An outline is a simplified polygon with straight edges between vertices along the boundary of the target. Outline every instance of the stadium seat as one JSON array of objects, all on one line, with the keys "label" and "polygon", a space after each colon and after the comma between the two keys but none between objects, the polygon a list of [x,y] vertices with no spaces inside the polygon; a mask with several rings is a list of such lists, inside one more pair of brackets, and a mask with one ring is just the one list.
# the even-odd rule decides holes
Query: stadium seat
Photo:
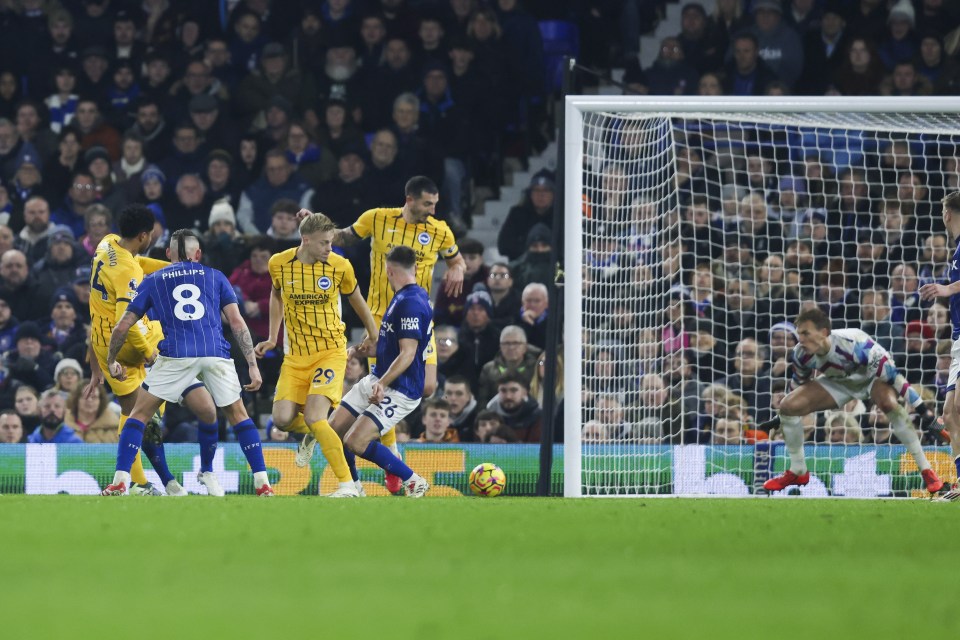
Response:
[{"label": "stadium seat", "polygon": [[545,71],[548,88],[551,92],[558,91],[562,88],[563,74],[563,56],[577,56],[580,50],[579,39],[579,30],[576,24],[572,22],[559,20],[539,21],[539,26],[544,48]]}]

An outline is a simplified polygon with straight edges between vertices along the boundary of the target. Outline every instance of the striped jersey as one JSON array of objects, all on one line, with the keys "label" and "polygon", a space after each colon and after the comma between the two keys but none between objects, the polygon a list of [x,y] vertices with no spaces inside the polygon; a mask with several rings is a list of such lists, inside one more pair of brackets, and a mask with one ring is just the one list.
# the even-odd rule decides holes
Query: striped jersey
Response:
[{"label": "striped jersey", "polygon": [[345,326],[341,317],[340,294],[349,295],[356,291],[357,281],[353,267],[346,258],[331,252],[326,261],[309,264],[300,261],[297,256],[298,246],[273,255],[269,261],[268,268],[274,289],[280,292],[284,308],[284,353],[290,355],[314,355],[322,351],[346,347]]},{"label": "striped jersey", "polygon": [[[960,295],[952,295],[949,300],[949,307],[951,320],[953,328],[952,337],[955,340],[960,339]],[[960,241],[952,257],[948,274],[950,283],[957,282],[960,278]]]},{"label": "striped jersey", "polygon": [[439,256],[448,259],[455,257],[459,252],[454,235],[446,223],[431,216],[423,224],[409,224],[402,218],[402,208],[378,208],[365,211],[351,227],[359,238],[371,238],[371,279],[367,303],[375,317],[382,317],[393,295],[386,276],[386,255],[394,246],[407,246],[415,252],[417,263],[417,284],[430,293],[433,279],[433,272]]},{"label": "striped jersey", "polygon": [[827,354],[821,356],[807,351],[799,344],[794,347],[791,358],[793,366],[793,382],[794,386],[804,383],[810,379],[815,371],[826,377],[865,383],[879,375],[880,370],[889,358],[889,354],[866,333],[858,329],[839,329],[831,331],[829,338],[831,346]]},{"label": "striped jersey", "polygon": [[382,377],[400,353],[399,340],[404,339],[412,339],[418,342],[416,355],[408,368],[388,386],[411,399],[419,399],[423,396],[425,371],[424,352],[428,345],[433,331],[432,310],[426,289],[411,283],[398,290],[387,308],[382,320],[377,345],[376,364],[372,372],[378,377]]},{"label": "striped jersey", "polygon": [[[109,347],[111,334],[116,323],[125,312],[129,303],[134,297],[145,274],[155,271],[169,263],[140,256],[135,256],[120,245],[120,237],[115,234],[107,234],[98,245],[92,260],[90,308],[91,324],[91,344],[105,348]],[[151,355],[153,350],[149,347],[145,336],[147,329],[141,322],[130,331],[126,340],[144,355]]]},{"label": "striped jersey", "polygon": [[158,346],[160,354],[168,358],[230,357],[230,346],[224,335],[220,311],[229,304],[238,304],[236,294],[226,277],[219,270],[194,262],[178,262],[170,265],[146,277],[126,310],[139,315],[150,312],[152,317],[159,321],[165,336]]}]

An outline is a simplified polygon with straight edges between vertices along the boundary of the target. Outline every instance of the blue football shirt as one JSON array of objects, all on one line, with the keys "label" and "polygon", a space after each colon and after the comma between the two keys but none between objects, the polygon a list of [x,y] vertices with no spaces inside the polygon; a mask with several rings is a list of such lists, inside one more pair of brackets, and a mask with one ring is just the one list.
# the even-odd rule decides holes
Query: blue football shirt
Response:
[{"label": "blue football shirt", "polygon": [[[953,328],[952,337],[956,341],[960,336],[960,294],[949,297],[949,303],[950,315]],[[957,282],[960,278],[960,241],[952,257],[949,272],[949,279],[950,283]]]},{"label": "blue football shirt", "polygon": [[398,290],[392,299],[382,319],[377,346],[377,357],[373,373],[380,378],[400,353],[399,343],[400,339],[415,339],[418,343],[416,355],[411,365],[394,381],[390,384],[391,388],[412,399],[421,399],[424,388],[424,358],[423,354],[429,343],[432,332],[432,310],[426,290],[415,284],[410,284]]},{"label": "blue football shirt", "polygon": [[228,280],[220,271],[195,262],[177,262],[150,274],[141,282],[136,295],[127,308],[131,312],[140,315],[150,312],[150,317],[159,321],[164,333],[164,338],[159,344],[158,348],[161,355],[172,358],[230,357],[230,346],[224,335],[220,312],[226,305],[238,303],[236,295]]}]

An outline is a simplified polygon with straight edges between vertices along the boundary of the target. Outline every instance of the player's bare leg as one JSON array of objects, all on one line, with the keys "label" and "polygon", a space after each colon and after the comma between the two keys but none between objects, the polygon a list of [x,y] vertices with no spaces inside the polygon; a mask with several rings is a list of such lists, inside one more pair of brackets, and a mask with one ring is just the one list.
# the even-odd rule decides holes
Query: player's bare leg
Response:
[{"label": "player's bare leg", "polygon": [[783,474],[764,483],[764,488],[769,491],[779,491],[793,485],[803,486],[809,482],[809,473],[806,466],[803,448],[804,436],[802,422],[802,418],[808,414],[836,408],[836,401],[824,387],[815,381],[811,381],[793,390],[780,402],[779,417],[784,439],[790,462],[788,470]]},{"label": "player's bare leg", "polygon": [[[960,407],[957,406],[960,401],[960,395],[954,390],[948,392],[945,399],[943,417],[944,425],[951,437],[951,451],[956,464],[960,466],[960,432]],[[950,491],[940,497],[938,501],[960,501],[960,481],[951,487]]]},{"label": "player's bare leg", "polygon": [[899,397],[892,387],[884,382],[876,381],[871,390],[871,399],[886,416],[890,423],[893,432],[915,460],[929,492],[936,493],[944,486],[933,470],[923,451],[920,439],[915,428],[911,423],[907,411],[899,402]]},{"label": "player's bare leg", "polygon": [[[337,479],[339,484],[338,489],[329,495],[329,497],[360,497],[344,454],[343,445],[340,437],[331,426],[327,418],[330,412],[331,402],[328,397],[318,394],[309,394],[304,409],[304,417],[315,442],[319,442],[321,450]],[[297,466],[305,466],[309,461],[312,454],[313,446],[301,443],[298,453]]]},{"label": "player's bare leg", "polygon": [[368,415],[360,415],[354,422],[344,437],[344,445],[353,453],[373,462],[379,466],[386,472],[395,474],[401,478],[408,497],[418,498],[423,496],[430,488],[426,480],[411,470],[405,463],[395,456],[382,444],[378,440],[380,436],[379,428]]},{"label": "player's bare leg", "polygon": [[275,495],[268,480],[259,433],[253,422],[249,417],[242,399],[238,399],[222,409],[227,420],[234,430],[238,441],[251,469],[257,496],[269,497]]}]

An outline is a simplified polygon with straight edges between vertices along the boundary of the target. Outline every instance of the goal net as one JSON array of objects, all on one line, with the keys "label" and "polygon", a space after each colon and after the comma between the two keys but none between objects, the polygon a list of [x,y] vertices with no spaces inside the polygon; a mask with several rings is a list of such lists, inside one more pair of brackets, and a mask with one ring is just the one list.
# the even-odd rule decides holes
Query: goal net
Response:
[{"label": "goal net", "polygon": [[[816,306],[828,313],[835,328],[862,328],[892,353],[901,372],[930,405],[940,409],[945,391],[951,331],[945,306],[919,302],[917,287],[942,277],[953,248],[943,229],[939,200],[958,187],[960,120],[953,100],[726,98],[567,97],[565,137],[565,495],[764,495],[763,482],[788,468],[781,434],[756,429],[774,414],[788,381],[787,353],[797,341],[793,321],[801,310]],[[838,409],[804,418],[805,452],[812,482],[794,493],[809,496],[919,496],[924,485],[913,460],[894,436],[881,410],[856,400]],[[949,449],[924,436],[926,454],[945,483],[957,479]]]}]

